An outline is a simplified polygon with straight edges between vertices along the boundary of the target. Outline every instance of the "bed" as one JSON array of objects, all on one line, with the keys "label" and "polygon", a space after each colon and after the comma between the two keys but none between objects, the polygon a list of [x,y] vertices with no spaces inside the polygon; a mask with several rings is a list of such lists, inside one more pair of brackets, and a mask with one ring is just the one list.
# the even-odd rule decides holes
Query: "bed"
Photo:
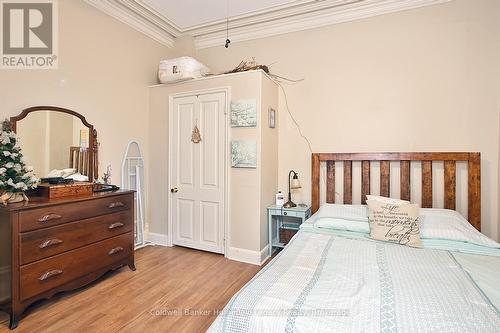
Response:
[{"label": "bed", "polygon": [[[284,249],[232,298],[213,323],[208,332],[479,332],[500,332],[500,245],[480,233],[480,153],[359,153],[355,154],[312,154],[312,216]],[[421,208],[420,212],[422,248],[415,248],[371,239],[368,235],[369,230],[365,195],[370,194],[371,164],[374,160],[380,167],[380,196],[390,196],[391,163],[399,163],[400,195],[402,199],[411,199],[410,165],[415,162],[421,165]],[[457,165],[460,161],[467,164],[468,221],[456,211]],[[433,193],[432,164],[436,161],[444,161],[444,209],[433,208]],[[352,163],[361,162],[361,204],[352,204]],[[343,163],[343,203],[335,203],[335,165],[338,161]],[[326,203],[320,206],[320,166],[326,163]]]}]

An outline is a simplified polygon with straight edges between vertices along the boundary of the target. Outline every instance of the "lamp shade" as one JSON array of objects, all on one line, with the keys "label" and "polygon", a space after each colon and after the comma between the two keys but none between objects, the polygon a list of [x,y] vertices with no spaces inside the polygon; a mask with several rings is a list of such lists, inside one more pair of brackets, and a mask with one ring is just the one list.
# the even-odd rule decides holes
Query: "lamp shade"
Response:
[{"label": "lamp shade", "polygon": [[295,179],[292,179],[291,184],[291,189],[297,189],[301,188],[301,186],[300,182],[297,178],[293,178]]}]

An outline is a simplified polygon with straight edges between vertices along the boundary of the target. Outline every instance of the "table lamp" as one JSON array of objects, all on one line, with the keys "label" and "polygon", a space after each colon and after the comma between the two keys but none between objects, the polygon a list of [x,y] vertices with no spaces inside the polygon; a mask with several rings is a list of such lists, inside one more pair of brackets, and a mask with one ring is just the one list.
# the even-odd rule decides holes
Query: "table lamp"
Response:
[{"label": "table lamp", "polygon": [[293,170],[292,169],[289,173],[288,178],[288,202],[287,202],[282,206],[285,208],[289,208],[298,206],[291,200],[291,189],[297,189],[301,188],[301,185],[298,178],[298,174]]}]

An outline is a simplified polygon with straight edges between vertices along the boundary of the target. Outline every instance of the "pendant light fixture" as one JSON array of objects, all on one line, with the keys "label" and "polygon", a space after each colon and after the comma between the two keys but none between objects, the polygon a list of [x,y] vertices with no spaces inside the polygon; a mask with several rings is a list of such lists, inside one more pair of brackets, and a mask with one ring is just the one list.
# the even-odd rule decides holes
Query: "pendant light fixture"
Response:
[{"label": "pendant light fixture", "polygon": [[229,0],[226,0],[226,36],[225,47],[226,49],[229,48],[229,45],[231,42],[229,38]]}]

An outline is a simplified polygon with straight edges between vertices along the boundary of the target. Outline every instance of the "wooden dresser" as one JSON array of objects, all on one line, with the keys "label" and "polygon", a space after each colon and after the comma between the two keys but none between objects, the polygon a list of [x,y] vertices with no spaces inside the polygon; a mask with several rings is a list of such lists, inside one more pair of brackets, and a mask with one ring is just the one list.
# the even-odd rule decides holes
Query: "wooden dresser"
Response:
[{"label": "wooden dresser", "polygon": [[10,314],[10,329],[16,328],[21,315],[28,305],[40,299],[49,298],[58,292],[71,290],[85,285],[95,280],[108,271],[127,264],[134,271],[134,194],[131,190],[96,194],[89,196],[51,200],[33,197],[28,203],[13,204],[0,208],[0,306]]}]

